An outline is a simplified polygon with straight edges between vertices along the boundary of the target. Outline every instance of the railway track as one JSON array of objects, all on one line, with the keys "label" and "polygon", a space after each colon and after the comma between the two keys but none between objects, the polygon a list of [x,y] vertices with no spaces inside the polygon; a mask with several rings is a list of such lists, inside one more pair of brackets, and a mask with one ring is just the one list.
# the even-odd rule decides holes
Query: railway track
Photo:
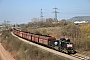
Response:
[{"label": "railway track", "polygon": [[83,55],[82,55],[78,53],[74,54],[69,55],[72,56],[81,60],[90,60],[90,57]]},{"label": "railway track", "polygon": [[74,54],[70,54],[70,55],[62,53],[52,49],[42,46],[38,44],[36,44],[32,42],[30,42],[15,35],[11,32],[12,35],[27,43],[30,44],[31,44],[40,48],[48,51],[57,55],[58,55],[68,58],[72,60],[90,60],[90,57],[79,54],[78,53]]}]

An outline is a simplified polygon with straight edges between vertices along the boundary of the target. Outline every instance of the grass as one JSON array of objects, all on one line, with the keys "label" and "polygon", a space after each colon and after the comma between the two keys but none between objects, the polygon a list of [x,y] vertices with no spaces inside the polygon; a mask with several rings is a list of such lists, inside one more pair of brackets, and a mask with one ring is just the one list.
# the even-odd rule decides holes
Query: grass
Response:
[{"label": "grass", "polygon": [[0,41],[5,48],[6,49],[10,52],[11,52],[11,53],[15,59],[16,60],[71,60],[54,54],[41,49],[32,45],[26,43],[11,35],[10,31],[3,31],[1,36],[0,37],[1,38]]}]

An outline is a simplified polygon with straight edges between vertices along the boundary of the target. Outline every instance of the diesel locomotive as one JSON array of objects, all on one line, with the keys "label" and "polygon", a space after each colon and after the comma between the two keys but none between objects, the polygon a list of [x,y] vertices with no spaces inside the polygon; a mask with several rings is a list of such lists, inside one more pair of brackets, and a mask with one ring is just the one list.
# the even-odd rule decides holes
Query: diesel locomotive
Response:
[{"label": "diesel locomotive", "polygon": [[69,53],[75,53],[75,50],[73,48],[73,43],[70,42],[70,39],[66,38],[62,38],[59,40],[52,40],[50,43],[50,47],[60,51],[60,52]]}]

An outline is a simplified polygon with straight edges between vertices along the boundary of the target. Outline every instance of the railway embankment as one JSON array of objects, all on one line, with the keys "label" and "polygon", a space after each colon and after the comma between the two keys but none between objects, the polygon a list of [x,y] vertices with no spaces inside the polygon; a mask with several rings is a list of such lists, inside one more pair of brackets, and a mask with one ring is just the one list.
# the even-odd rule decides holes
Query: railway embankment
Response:
[{"label": "railway embankment", "polygon": [[47,51],[39,48],[33,45],[31,45],[27,43],[22,41],[16,37],[12,36],[13,35],[9,32],[11,31],[3,31],[1,36],[0,37],[1,37],[0,41],[6,50],[8,50],[12,55],[15,59],[16,60],[70,60],[70,59],[60,56],[57,55]]}]

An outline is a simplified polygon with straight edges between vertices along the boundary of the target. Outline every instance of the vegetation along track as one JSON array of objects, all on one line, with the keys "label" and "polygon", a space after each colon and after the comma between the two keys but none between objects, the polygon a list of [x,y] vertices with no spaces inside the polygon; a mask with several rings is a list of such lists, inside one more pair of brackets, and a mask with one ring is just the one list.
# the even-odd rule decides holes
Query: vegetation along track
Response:
[{"label": "vegetation along track", "polygon": [[29,44],[31,44],[40,48],[48,51],[55,54],[68,58],[72,60],[90,60],[90,57],[85,56],[77,53],[75,54],[70,54],[70,55],[62,53],[52,49],[42,46],[38,44],[36,44],[32,42],[30,42],[15,35],[11,32],[12,35],[19,38],[21,40]]}]

